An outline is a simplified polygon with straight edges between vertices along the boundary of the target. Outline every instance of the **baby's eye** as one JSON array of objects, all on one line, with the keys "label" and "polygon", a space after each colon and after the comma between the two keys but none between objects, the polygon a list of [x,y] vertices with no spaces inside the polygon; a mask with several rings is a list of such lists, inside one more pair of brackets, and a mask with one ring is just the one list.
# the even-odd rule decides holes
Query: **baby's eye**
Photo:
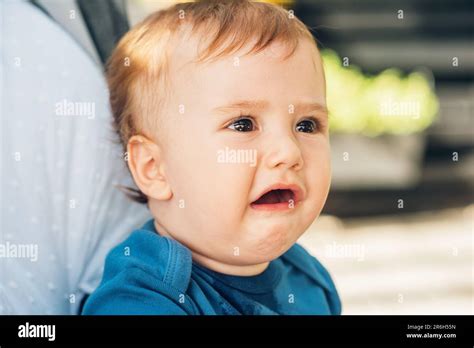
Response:
[{"label": "baby's eye", "polygon": [[298,132],[313,133],[317,131],[318,126],[317,121],[316,121],[312,119],[307,119],[302,121],[297,124],[296,129]]},{"label": "baby's eye", "polygon": [[227,128],[229,128],[239,132],[249,132],[255,130],[255,127],[252,119],[246,117],[244,118],[240,118],[231,123]]}]

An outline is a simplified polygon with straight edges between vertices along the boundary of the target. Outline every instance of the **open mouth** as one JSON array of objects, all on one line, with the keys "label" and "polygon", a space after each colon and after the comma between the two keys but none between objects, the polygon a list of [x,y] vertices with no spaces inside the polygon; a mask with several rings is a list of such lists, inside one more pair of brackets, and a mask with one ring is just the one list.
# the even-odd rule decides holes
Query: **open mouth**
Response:
[{"label": "open mouth", "polygon": [[295,195],[293,191],[288,189],[276,189],[268,192],[264,194],[258,199],[251,204],[254,205],[263,205],[276,204],[283,203],[288,204],[295,201]]},{"label": "open mouth", "polygon": [[277,183],[272,185],[262,192],[258,198],[249,205],[255,210],[266,211],[283,211],[281,212],[292,210],[304,199],[305,194],[301,187],[297,184]]}]

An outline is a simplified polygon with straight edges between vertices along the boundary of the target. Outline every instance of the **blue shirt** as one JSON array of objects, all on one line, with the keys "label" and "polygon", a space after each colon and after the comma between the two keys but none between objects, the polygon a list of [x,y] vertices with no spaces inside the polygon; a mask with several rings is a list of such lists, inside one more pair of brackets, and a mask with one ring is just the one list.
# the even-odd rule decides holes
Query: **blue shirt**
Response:
[{"label": "blue shirt", "polygon": [[102,282],[85,303],[83,315],[109,315],[132,314],[155,315],[273,315],[277,314],[292,315],[325,315],[341,313],[341,303],[333,281],[325,268],[300,245],[295,244],[286,252],[278,258],[270,262],[268,267],[260,274],[253,276],[234,276],[215,272],[193,262],[190,250],[177,241],[167,237],[160,236],[155,229],[153,220],[149,220],[141,229],[133,231],[128,239],[113,249],[107,256]]}]

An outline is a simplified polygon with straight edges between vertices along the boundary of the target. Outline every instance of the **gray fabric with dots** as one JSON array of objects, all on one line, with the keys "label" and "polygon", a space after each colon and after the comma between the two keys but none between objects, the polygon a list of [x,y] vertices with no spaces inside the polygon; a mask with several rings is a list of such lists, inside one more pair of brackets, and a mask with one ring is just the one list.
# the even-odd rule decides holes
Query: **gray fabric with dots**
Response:
[{"label": "gray fabric with dots", "polygon": [[[3,77],[2,85],[0,198],[1,206],[0,244],[4,246],[37,246],[37,260],[10,256],[0,258],[0,314],[75,314],[84,294],[92,291],[101,279],[104,257],[111,247],[124,239],[129,232],[143,224],[151,215],[146,207],[129,201],[123,194],[113,187],[114,183],[130,184],[130,178],[125,167],[120,147],[112,142],[111,116],[108,105],[106,86],[99,67],[69,35],[40,10],[27,2],[13,1],[1,1],[0,6],[3,32],[0,50],[2,57],[0,73]],[[79,102],[83,109],[63,107]]]}]

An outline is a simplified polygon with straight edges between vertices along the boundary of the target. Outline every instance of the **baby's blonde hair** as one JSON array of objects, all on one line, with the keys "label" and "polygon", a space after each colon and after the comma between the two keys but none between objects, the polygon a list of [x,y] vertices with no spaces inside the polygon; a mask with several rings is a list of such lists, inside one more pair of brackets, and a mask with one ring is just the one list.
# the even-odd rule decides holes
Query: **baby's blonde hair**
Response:
[{"label": "baby's blonde hair", "polygon": [[[178,33],[187,28],[192,36],[198,37],[203,45],[195,62],[202,62],[231,55],[254,39],[255,43],[246,54],[258,53],[274,42],[284,43],[288,50],[288,54],[285,58],[291,56],[296,49],[300,39],[307,38],[314,42],[314,38],[306,26],[290,12],[279,6],[268,3],[245,0],[204,0],[194,2],[178,3],[168,8],[154,13],[132,28],[119,42],[107,64],[106,72],[114,127],[126,152],[129,139],[134,135],[146,133],[145,129],[156,127],[161,108],[167,97],[168,66],[172,40],[179,37]],[[141,191],[131,188],[125,188],[128,196],[137,202],[145,203],[149,200]]]}]

